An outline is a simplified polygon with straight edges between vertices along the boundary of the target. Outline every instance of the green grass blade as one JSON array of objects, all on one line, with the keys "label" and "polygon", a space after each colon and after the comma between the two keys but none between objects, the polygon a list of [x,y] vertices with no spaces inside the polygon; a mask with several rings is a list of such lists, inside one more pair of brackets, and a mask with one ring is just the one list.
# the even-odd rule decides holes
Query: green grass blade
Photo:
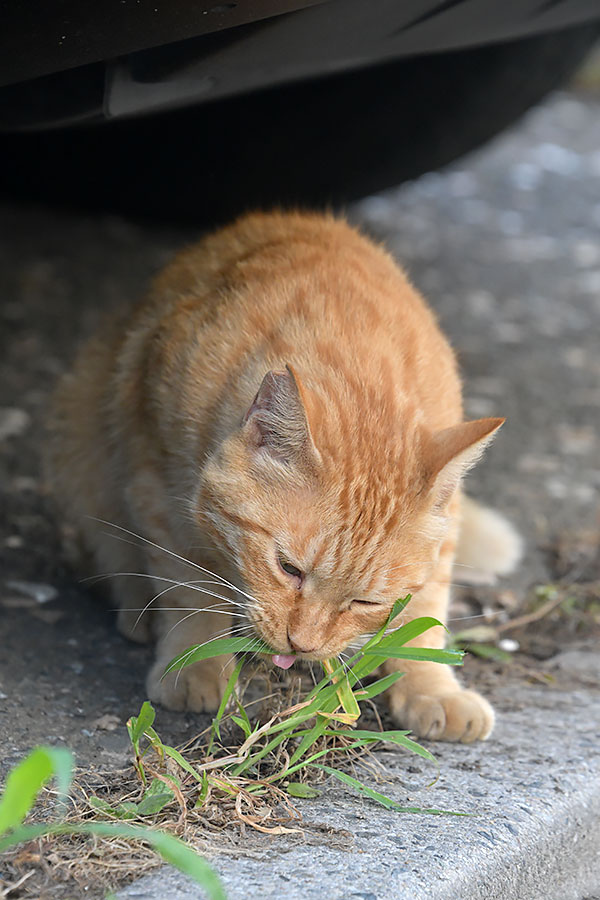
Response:
[{"label": "green grass blade", "polygon": [[363,646],[361,652],[366,654],[370,649],[371,647],[377,645],[382,638],[386,631],[389,625],[392,620],[391,613],[390,615],[384,624],[380,628]]},{"label": "green grass blade", "polygon": [[491,659],[495,661],[506,662],[512,662],[513,658],[512,654],[492,644],[480,643],[471,643],[466,646],[466,652],[479,656],[486,659]]},{"label": "green grass blade", "polygon": [[411,647],[407,647],[394,650],[374,648],[370,651],[370,655],[378,660],[380,666],[383,660],[392,658],[397,659],[416,660],[431,661],[451,665],[462,665],[464,655],[464,651],[458,650],[451,650]]},{"label": "green grass blade", "polygon": [[404,610],[411,598],[410,594],[403,599],[399,599],[395,602],[389,615],[385,623],[373,637],[363,646],[362,651],[365,653],[373,646],[379,642],[389,627],[392,621]]},{"label": "green grass blade", "polygon": [[137,815],[152,815],[159,812],[170,802],[174,799],[175,795],[174,791],[158,778],[154,778],[137,807]]},{"label": "green grass blade", "polygon": [[[337,684],[333,683],[327,686],[316,696],[310,706],[303,710],[305,720],[318,712],[331,713],[339,706],[339,699],[337,695]],[[317,715],[317,722],[303,738],[290,759],[290,766],[294,765],[323,733],[329,725],[329,721],[326,717]],[[352,670],[348,675],[351,682],[355,680]]]},{"label": "green grass blade", "polygon": [[244,737],[247,738],[250,736],[252,729],[242,717],[232,714],[231,719],[242,731],[244,733]]},{"label": "green grass blade", "polygon": [[195,809],[201,808],[205,801],[208,795],[209,781],[207,773],[203,771],[201,787],[198,796],[194,805]]},{"label": "green grass blade", "polygon": [[409,732],[394,730],[379,732],[377,731],[357,730],[328,729],[323,733],[339,736],[343,736],[358,741],[365,744],[372,743],[377,741],[394,743],[418,755],[431,761],[436,762],[435,758],[430,752],[415,741],[407,737]]},{"label": "green grass blade", "polygon": [[437,626],[445,627],[439,620],[433,617],[426,616],[416,618],[408,622],[396,629],[384,635],[375,647],[370,648],[370,653],[376,650],[380,652],[384,651],[399,649],[412,640],[431,628]]},{"label": "green grass blade", "polygon": [[113,805],[99,797],[92,795],[89,799],[89,803],[92,808],[106,816],[112,819],[135,819],[138,811],[138,804],[130,801],[126,801]]},{"label": "green grass blade", "polygon": [[237,696],[235,698],[236,705],[239,712],[241,718],[244,723],[244,727],[241,729],[245,732],[245,736],[248,737],[252,733],[253,729],[245,709],[239,700]]},{"label": "green grass blade", "polygon": [[402,677],[406,674],[400,671],[391,673],[378,679],[370,685],[355,692],[358,702],[365,700],[372,699],[387,690]]},{"label": "green grass blade", "polygon": [[298,798],[312,799],[320,796],[320,791],[308,784],[300,782],[291,782],[286,787],[286,791],[290,796]]},{"label": "green grass blade", "polygon": [[360,715],[360,709],[356,698],[353,692],[349,676],[346,670],[340,677],[334,677],[333,673],[335,668],[333,660],[327,659],[322,662],[323,669],[329,673],[336,686],[336,693],[345,714],[356,720]]},{"label": "green grass blade", "polygon": [[270,781],[274,782],[287,777],[308,766],[314,764],[314,761],[321,758],[331,752],[329,747],[319,751],[292,766],[283,772],[281,772],[276,775],[271,777]]},{"label": "green grass blade", "polygon": [[234,654],[240,652],[266,653],[271,654],[276,653],[266,643],[258,638],[238,636],[234,637],[220,638],[210,641],[205,644],[191,647],[176,656],[167,666],[163,676],[173,671],[177,671],[196,662],[226,654]]},{"label": "green grass blade", "polygon": [[412,595],[408,594],[405,598],[399,599],[395,602],[387,622],[388,626],[405,608],[411,600]]},{"label": "green grass blade", "polygon": [[6,836],[0,838],[0,852],[14,845],[48,835],[67,834],[89,834],[104,837],[119,837],[144,841],[150,844],[162,857],[166,862],[176,867],[183,873],[194,879],[204,890],[209,900],[227,900],[225,892],[218,876],[206,861],[193,849],[172,835],[142,826],[117,823],[87,823],[79,825],[70,825],[66,824],[21,826]]},{"label": "green grass blade", "polygon": [[423,648],[405,648],[404,643],[419,636],[433,626],[442,624],[438,620],[431,617],[420,617],[409,622],[397,629],[384,635],[380,632],[366,644],[362,651],[369,651],[351,667],[351,673],[357,680],[368,676],[381,665],[383,660],[389,657],[426,660],[441,662],[447,661],[451,664],[460,664],[460,658],[452,655],[443,659],[438,655],[446,653],[451,654],[455,651],[446,651]]},{"label": "green grass blade", "polygon": [[[314,761],[332,752],[330,747],[327,747],[319,751],[304,759],[287,769],[271,777],[269,781],[273,782],[285,777],[288,777],[303,768],[314,765]],[[363,741],[356,741],[346,746],[345,750],[349,750],[360,747],[365,745]]]},{"label": "green grass blade", "polygon": [[60,793],[66,794],[70,786],[72,775],[72,755],[67,749],[52,747],[36,747],[25,759],[12,769],[7,778],[4,790],[0,798],[0,835],[21,825],[25,817],[32,807],[39,792],[44,785],[53,775],[57,776]]},{"label": "green grass blade", "polygon": [[290,767],[297,763],[301,758],[324,732],[327,728],[330,722],[325,717],[319,716],[314,726],[302,740],[290,759]]},{"label": "green grass blade", "polygon": [[162,745],[164,753],[176,761],[183,769],[194,777],[197,781],[202,782],[202,776],[195,769],[182,755],[179,751],[174,748],[167,745]]},{"label": "green grass blade", "polygon": [[467,814],[462,813],[429,808],[409,807],[405,807],[382,794],[369,788],[356,779],[336,769],[326,765],[315,763],[315,767],[325,771],[343,783],[352,787],[361,794],[374,800],[387,809],[405,813],[420,813],[436,815],[449,815],[462,816]]},{"label": "green grass blade", "polygon": [[164,747],[161,739],[153,727],[147,726],[144,732],[144,736],[149,740],[149,745],[141,755],[143,757],[148,751],[150,747],[154,749],[160,757],[161,761],[164,760]]},{"label": "green grass blade", "polygon": [[132,743],[138,742],[146,730],[153,725],[155,717],[155,711],[149,701],[144,701],[139,714],[137,717],[130,717],[131,725],[130,736]]},{"label": "green grass blade", "polygon": [[238,680],[244,661],[245,661],[243,656],[237,663],[229,678],[218,710],[212,724],[212,732],[207,753],[208,756],[212,749],[215,734],[220,739],[220,724],[230,697],[234,690]]}]

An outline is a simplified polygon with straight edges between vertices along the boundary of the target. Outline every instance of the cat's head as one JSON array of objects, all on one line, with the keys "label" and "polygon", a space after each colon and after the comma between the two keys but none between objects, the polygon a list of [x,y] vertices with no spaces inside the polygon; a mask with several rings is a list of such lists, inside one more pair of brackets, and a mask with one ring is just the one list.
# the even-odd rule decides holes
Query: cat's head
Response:
[{"label": "cat's head", "polygon": [[307,390],[291,367],[267,373],[237,432],[224,442],[204,467],[196,513],[216,540],[233,559],[245,591],[255,599],[248,602],[248,614],[258,634],[276,651],[319,660],[337,655],[361,635],[374,631],[384,623],[396,598],[419,593],[432,571],[447,529],[448,509],[462,475],[476,460],[503,419],[487,419],[464,423],[433,434],[408,410],[400,423],[384,409],[367,403],[361,413],[349,397],[334,397]]}]

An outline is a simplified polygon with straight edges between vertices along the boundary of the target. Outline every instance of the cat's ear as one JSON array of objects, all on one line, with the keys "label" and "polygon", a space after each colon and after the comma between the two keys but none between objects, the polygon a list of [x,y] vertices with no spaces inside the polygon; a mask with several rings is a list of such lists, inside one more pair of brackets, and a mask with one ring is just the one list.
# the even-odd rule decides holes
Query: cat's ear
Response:
[{"label": "cat's ear", "polygon": [[305,391],[297,375],[291,366],[287,365],[284,371],[271,370],[264,377],[255,398],[244,417],[244,428],[247,439],[255,449],[262,449],[281,462],[289,464],[299,462],[303,460],[317,462],[319,458],[310,430],[305,402]]},{"label": "cat's ear", "polygon": [[430,436],[425,449],[425,470],[429,488],[429,494],[433,497],[436,508],[443,508],[452,496],[465,472],[477,462],[497,431],[506,420],[502,418],[486,418],[460,424],[443,430]]}]

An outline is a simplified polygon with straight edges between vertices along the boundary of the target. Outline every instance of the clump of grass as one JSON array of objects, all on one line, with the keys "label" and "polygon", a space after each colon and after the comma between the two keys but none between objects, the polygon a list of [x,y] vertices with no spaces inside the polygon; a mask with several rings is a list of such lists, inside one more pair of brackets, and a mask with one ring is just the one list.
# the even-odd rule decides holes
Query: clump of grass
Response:
[{"label": "clump of grass", "polygon": [[[201,885],[210,900],[225,900],[225,894],[218,877],[202,856],[173,835],[144,825],[100,822],[72,822],[65,819],[66,798],[72,784],[73,768],[72,754],[66,748],[46,747],[40,746],[31,751],[27,757],[9,772],[0,801],[0,852],[43,838],[63,836],[91,836],[97,838],[117,838],[149,844],[157,854]],[[43,788],[54,777],[57,782],[59,800],[53,821],[31,824],[23,824]],[[5,897],[18,888],[20,884],[13,884],[1,893]]]},{"label": "clump of grass", "polygon": [[[210,727],[182,750],[163,742],[154,727],[156,713],[148,701],[143,704],[139,713],[126,723],[133,750],[136,785],[128,773],[114,778],[104,791],[91,791],[80,783],[68,816],[63,808],[49,822],[22,824],[42,786],[55,774],[59,781],[59,793],[65,796],[72,778],[72,762],[68,750],[38,747],[9,777],[0,804],[0,850],[38,838],[53,839],[53,863],[84,886],[113,885],[117,871],[119,878],[140,874],[154,864],[146,846],[199,881],[210,900],[224,897],[218,878],[190,843],[211,848],[210,836],[219,833],[219,842],[212,840],[212,848],[239,854],[241,848],[223,838],[233,825],[270,834],[288,834],[305,831],[296,801],[318,796],[320,782],[329,776],[385,807],[396,812],[441,814],[441,810],[404,806],[362,782],[357,765],[369,766],[369,752],[380,742],[390,743],[432,761],[434,756],[402,730],[369,730],[356,727],[362,706],[392,686],[403,674],[397,671],[362,685],[386,659],[428,660],[453,665],[462,664],[463,651],[408,647],[407,643],[441,622],[429,617],[415,619],[396,628],[391,627],[410,599],[398,600],[383,627],[343,664],[338,659],[324,660],[322,677],[304,697],[296,690],[283,695],[285,702],[260,721],[250,714],[250,704],[244,705],[240,676],[247,653],[274,653],[258,638],[222,638],[189,649],[170,663],[166,672],[176,671],[197,661],[231,653],[241,654],[229,679],[221,705]],[[67,845],[75,837],[105,842],[105,864],[89,845]]]},{"label": "clump of grass", "polygon": [[[410,601],[410,596],[397,601],[383,626],[360,650],[343,663],[338,658],[323,661],[323,676],[302,700],[274,714],[264,723],[252,723],[235,689],[244,660],[238,661],[229,679],[220,708],[208,732],[202,759],[193,765],[176,750],[163,744],[152,727],[154,713],[149,703],[144,704],[140,716],[130,721],[129,728],[136,755],[136,765],[141,781],[147,781],[145,756],[152,749],[160,761],[167,758],[198,783],[196,808],[206,807],[212,802],[234,801],[238,817],[261,830],[281,830],[279,823],[270,828],[243,810],[264,807],[267,796],[276,806],[286,794],[293,797],[307,796],[307,775],[326,773],[388,808],[403,812],[441,812],[436,810],[404,806],[368,787],[359,780],[333,765],[337,760],[354,759],[380,742],[392,743],[432,761],[432,754],[401,730],[374,731],[356,728],[356,723],[361,713],[361,705],[390,688],[404,674],[399,671],[378,678],[366,687],[361,683],[387,659],[426,660],[455,665],[462,663],[463,651],[408,647],[407,643],[441,622],[431,617],[417,618],[390,631],[390,626]],[[225,653],[274,653],[259,638],[219,638],[187,650],[170,662],[165,674]],[[221,734],[228,703],[235,707],[227,718],[241,729],[243,737],[240,745],[226,745]],[[145,750],[139,749],[142,737],[145,741]],[[151,768],[149,773],[156,777],[156,768]]]}]

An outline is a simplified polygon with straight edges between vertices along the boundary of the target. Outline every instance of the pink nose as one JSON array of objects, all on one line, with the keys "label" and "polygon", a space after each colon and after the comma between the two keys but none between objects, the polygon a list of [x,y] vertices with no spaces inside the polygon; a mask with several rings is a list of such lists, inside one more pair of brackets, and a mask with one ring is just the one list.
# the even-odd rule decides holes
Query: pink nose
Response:
[{"label": "pink nose", "polygon": [[310,653],[315,651],[316,647],[309,647],[303,646],[293,639],[288,629],[287,635],[289,643],[291,647],[295,652],[304,653]]}]

